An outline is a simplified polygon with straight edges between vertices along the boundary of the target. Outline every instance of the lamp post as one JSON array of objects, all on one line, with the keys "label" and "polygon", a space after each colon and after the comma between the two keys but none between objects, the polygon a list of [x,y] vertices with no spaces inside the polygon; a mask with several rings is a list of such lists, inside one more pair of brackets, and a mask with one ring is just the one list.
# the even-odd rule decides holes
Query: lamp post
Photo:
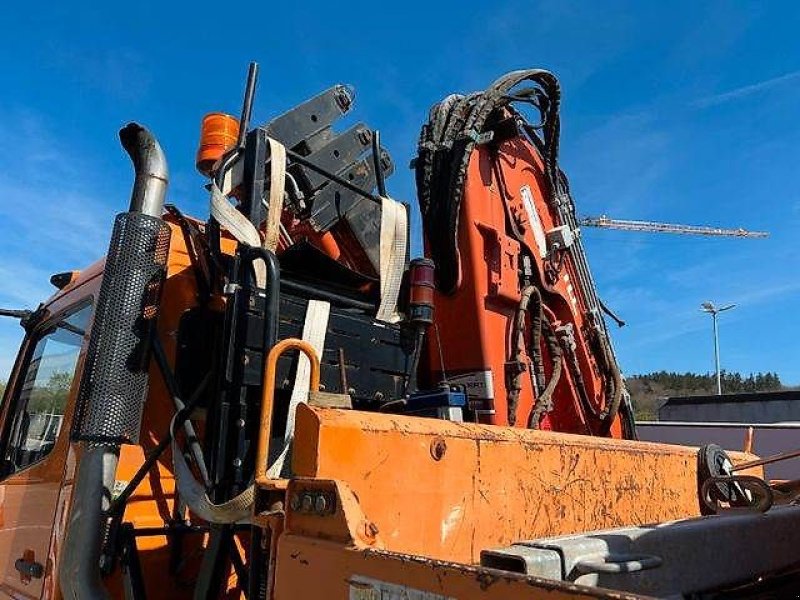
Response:
[{"label": "lamp post", "polygon": [[701,311],[711,314],[713,322],[714,350],[716,374],[717,392],[717,396],[722,394],[719,346],[718,332],[717,315],[722,312],[734,308],[736,304],[730,304],[720,307],[716,307],[712,302],[708,301],[701,304]]}]

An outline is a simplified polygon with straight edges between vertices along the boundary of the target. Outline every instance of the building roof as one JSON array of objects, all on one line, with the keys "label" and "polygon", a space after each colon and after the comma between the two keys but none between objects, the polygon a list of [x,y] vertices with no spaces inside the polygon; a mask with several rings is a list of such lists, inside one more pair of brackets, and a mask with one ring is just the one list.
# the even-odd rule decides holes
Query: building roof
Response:
[{"label": "building roof", "polygon": [[752,402],[759,403],[778,401],[800,401],[800,390],[788,390],[780,391],[742,393],[715,395],[682,396],[668,397],[666,403],[660,407],[711,404],[736,403]]}]

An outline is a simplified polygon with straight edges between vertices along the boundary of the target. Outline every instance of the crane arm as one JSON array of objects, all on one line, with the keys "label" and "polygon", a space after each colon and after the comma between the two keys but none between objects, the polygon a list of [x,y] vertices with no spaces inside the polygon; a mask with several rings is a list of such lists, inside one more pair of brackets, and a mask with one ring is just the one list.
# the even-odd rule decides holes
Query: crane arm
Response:
[{"label": "crane arm", "polygon": [[584,217],[579,219],[579,224],[582,226],[633,231],[695,235],[752,238],[765,238],[769,236],[769,232],[759,231],[751,231],[740,228],[732,228],[728,229],[715,227],[677,224],[648,221],[613,219],[604,215],[597,217]]}]

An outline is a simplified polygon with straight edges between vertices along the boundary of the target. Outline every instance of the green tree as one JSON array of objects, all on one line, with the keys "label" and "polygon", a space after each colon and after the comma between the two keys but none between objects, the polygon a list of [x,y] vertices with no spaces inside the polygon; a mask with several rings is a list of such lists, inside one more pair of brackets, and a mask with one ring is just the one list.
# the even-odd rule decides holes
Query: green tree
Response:
[{"label": "green tree", "polygon": [[[659,371],[651,373],[629,376],[626,381],[637,419],[650,420],[657,418],[657,410],[670,396],[716,395],[716,378],[714,373],[682,373]],[[724,393],[760,392],[790,389],[783,385],[777,373],[771,372],[744,375],[738,372],[728,372],[722,371],[721,376]]]},{"label": "green tree", "polygon": [[33,413],[46,413],[53,412],[56,414],[63,414],[63,410],[65,406],[72,380],[72,375],[68,372],[53,372],[48,379],[44,386],[39,386],[35,387],[30,396],[28,407],[28,412]]}]

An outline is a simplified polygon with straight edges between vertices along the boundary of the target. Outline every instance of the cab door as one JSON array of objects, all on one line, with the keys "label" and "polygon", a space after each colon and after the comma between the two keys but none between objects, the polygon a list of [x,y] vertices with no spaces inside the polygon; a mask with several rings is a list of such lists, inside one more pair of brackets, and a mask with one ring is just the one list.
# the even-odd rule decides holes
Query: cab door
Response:
[{"label": "cab door", "polygon": [[51,549],[57,510],[68,504],[63,483],[70,448],[69,433],[70,414],[74,405],[80,378],[78,374],[88,339],[87,331],[91,315],[91,303],[84,299],[48,317],[27,336],[4,399],[0,437],[0,597],[42,598],[45,581],[49,592],[52,588],[55,567]]}]

